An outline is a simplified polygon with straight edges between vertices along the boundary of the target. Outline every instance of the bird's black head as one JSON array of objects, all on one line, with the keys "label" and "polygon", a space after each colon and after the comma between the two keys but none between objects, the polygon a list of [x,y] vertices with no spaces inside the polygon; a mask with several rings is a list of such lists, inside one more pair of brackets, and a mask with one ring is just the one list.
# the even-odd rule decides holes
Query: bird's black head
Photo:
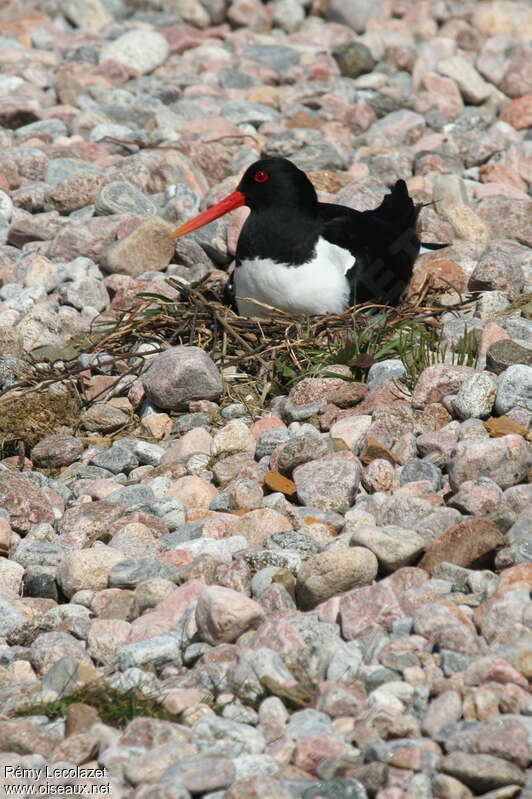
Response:
[{"label": "bird's black head", "polygon": [[294,206],[301,210],[305,209],[311,211],[317,208],[317,198],[315,189],[306,174],[287,159],[280,157],[267,157],[252,164],[245,172],[237,188],[245,197],[244,204],[257,211],[278,207]]},{"label": "bird's black head", "polygon": [[314,187],[304,172],[287,159],[279,157],[268,157],[255,162],[246,171],[236,190],[218,203],[182,225],[170,235],[175,239],[201,227],[235,208],[246,205],[256,212],[270,211],[274,209],[296,209],[299,214],[310,216],[317,212],[318,208],[317,196]]}]

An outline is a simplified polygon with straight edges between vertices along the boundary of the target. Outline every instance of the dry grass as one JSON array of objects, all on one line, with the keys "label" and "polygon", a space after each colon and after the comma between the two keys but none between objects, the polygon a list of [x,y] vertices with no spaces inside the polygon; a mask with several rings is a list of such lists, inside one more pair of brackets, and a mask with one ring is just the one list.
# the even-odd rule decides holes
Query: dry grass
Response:
[{"label": "dry grass", "polygon": [[[397,308],[367,304],[353,307],[340,314],[309,317],[290,315],[272,308],[270,316],[264,319],[241,317],[221,302],[219,287],[204,280],[194,285],[186,285],[169,278],[167,283],[179,292],[177,300],[151,293],[140,293],[128,308],[97,319],[90,333],[69,342],[69,349],[76,353],[107,353],[114,361],[114,372],[122,379],[126,374],[137,375],[143,368],[146,355],[136,351],[140,343],[151,343],[154,352],[178,345],[197,345],[208,353],[222,372],[225,386],[223,402],[243,401],[252,413],[260,410],[273,395],[287,391],[293,383],[303,377],[335,374],[334,365],[344,364],[350,367],[353,379],[363,380],[372,363],[388,358],[400,358],[406,365],[408,376],[407,384],[411,385],[425,366],[444,359],[441,349],[439,314],[449,310],[438,305],[436,293],[427,282],[414,300]],[[76,359],[29,365],[23,380],[0,393],[0,410],[4,421],[0,425],[0,446],[21,439],[27,451],[38,439],[64,425],[72,428],[81,406],[90,404],[76,391],[83,370]],[[471,343],[469,340],[459,362],[472,363]],[[54,399],[58,384],[69,387],[69,391]]]}]

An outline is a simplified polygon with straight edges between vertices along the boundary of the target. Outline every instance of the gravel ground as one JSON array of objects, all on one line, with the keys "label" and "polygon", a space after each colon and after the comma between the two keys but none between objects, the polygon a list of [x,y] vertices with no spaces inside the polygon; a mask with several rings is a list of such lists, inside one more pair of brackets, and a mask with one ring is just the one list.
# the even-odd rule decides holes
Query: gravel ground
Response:
[{"label": "gravel ground", "polygon": [[[366,384],[325,377],[305,378],[254,418],[243,404],[226,402],[219,370],[201,349],[181,346],[144,358],[145,370],[124,377],[113,396],[84,410],[77,434],[64,411],[59,430],[36,441],[30,451],[0,464],[0,786],[25,785],[47,796],[98,786],[114,799],[444,799],[532,799],[532,698],[532,489],[531,481],[532,340],[532,138],[532,12],[527,2],[431,0],[159,0],[51,0],[33,4],[13,0],[0,10],[0,389],[17,383],[30,353],[65,358],[70,337],[86,332],[99,313],[123,307],[140,291],[170,292],[165,276],[191,281],[228,267],[246,211],[242,209],[173,244],[167,231],[234,189],[242,171],[263,154],[285,155],[310,174],[322,198],[363,210],[374,207],[399,176],[417,201],[436,202],[422,211],[423,238],[450,246],[417,259],[412,291],[430,275],[440,280],[444,342],[457,343],[467,327],[478,337],[480,358],[476,367],[436,363],[423,371],[411,393],[400,385],[403,365],[394,359],[372,366]],[[166,717],[139,716],[117,730],[84,701],[65,702],[52,719],[42,709],[66,696],[86,696],[92,684],[158,699]],[[115,360],[79,355],[85,397],[95,397],[120,377]],[[115,436],[136,415],[135,435]],[[451,309],[465,294],[471,301],[459,314]]]}]

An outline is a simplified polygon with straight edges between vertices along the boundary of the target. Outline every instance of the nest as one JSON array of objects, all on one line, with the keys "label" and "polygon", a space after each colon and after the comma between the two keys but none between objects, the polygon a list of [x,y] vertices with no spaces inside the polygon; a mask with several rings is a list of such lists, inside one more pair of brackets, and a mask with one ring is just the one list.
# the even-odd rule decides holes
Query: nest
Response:
[{"label": "nest", "polygon": [[257,302],[266,318],[241,317],[221,301],[221,286],[209,281],[208,277],[194,285],[187,285],[168,277],[166,282],[180,293],[177,300],[150,293],[138,294],[131,306],[114,321],[102,321],[96,324],[85,346],[90,351],[104,351],[118,358],[130,358],[140,342],[150,342],[162,351],[169,346],[195,345],[207,352],[224,375],[228,399],[243,401],[262,407],[269,396],[288,390],[296,380],[309,375],[330,373],[330,366],[345,364],[353,370],[355,378],[360,379],[374,362],[385,357],[398,357],[412,348],[412,341],[422,334],[440,327],[436,317],[445,310],[428,301],[431,292],[429,285],[411,302],[398,308],[368,304],[354,306],[343,313],[314,316],[295,316]]},{"label": "nest", "polygon": [[[364,380],[366,372],[375,361],[393,357],[402,359],[413,383],[421,370],[430,364],[439,336],[438,315],[449,309],[438,306],[434,290],[427,284],[413,301],[396,308],[367,304],[355,306],[342,313],[308,317],[296,316],[265,306],[268,318],[243,318],[221,302],[222,287],[207,278],[192,286],[168,277],[167,284],[179,293],[173,298],[153,293],[138,293],[129,307],[95,319],[90,333],[69,341],[67,359],[28,364],[24,379],[0,393],[0,411],[7,409],[13,398],[38,393],[40,404],[44,393],[52,393],[60,386],[74,396],[76,409],[119,393],[140,373],[148,356],[176,345],[196,345],[208,353],[224,376],[224,402],[244,402],[252,413],[259,411],[273,395],[287,392],[293,383],[305,376],[346,376],[335,372],[339,364],[348,366],[353,379]],[[83,369],[76,358],[79,352],[92,354],[105,353],[107,364],[118,381],[89,402],[83,395]],[[46,423],[34,431],[37,437],[53,431],[55,425]],[[5,429],[0,439],[18,437],[21,433]],[[100,369],[96,358],[92,370]]]}]

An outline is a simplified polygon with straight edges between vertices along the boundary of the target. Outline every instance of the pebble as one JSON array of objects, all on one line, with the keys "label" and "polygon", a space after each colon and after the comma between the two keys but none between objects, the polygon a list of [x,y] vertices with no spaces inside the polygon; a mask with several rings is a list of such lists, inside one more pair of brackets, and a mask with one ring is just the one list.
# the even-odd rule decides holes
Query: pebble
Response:
[{"label": "pebble", "polygon": [[503,371],[500,375],[497,381],[497,390],[495,402],[495,410],[499,415],[503,415],[507,413],[515,407],[524,408],[525,410],[532,411],[532,366],[521,364],[513,364]]},{"label": "pebble", "polygon": [[166,268],[174,256],[174,242],[168,235],[172,230],[172,226],[159,216],[151,216],[144,221],[137,225],[124,237],[110,244],[102,255],[106,271],[113,273],[126,274],[132,277],[137,277],[150,270],[161,270]]},{"label": "pebble", "polygon": [[177,346],[167,350],[153,360],[142,378],[147,397],[157,406],[165,409],[178,408],[193,400],[205,399],[210,400],[216,399],[221,393],[222,385],[219,373],[211,359],[204,351],[197,347],[181,347]]},{"label": "pebble", "polygon": [[131,30],[105,45],[100,52],[99,59],[100,64],[105,64],[106,60],[117,62],[128,70],[133,75],[143,75],[151,72],[165,61],[169,54],[170,50],[168,43],[164,36],[154,31],[148,30]]},{"label": "pebble", "polygon": [[303,504],[314,505],[323,510],[332,510],[338,512],[345,512],[350,506],[354,500],[361,475],[361,467],[359,461],[352,456],[343,458],[344,452],[337,456],[326,456],[301,465],[294,470],[293,475],[299,501]]},{"label": "pebble", "polygon": [[458,443],[449,464],[449,478],[452,489],[456,491],[463,482],[480,477],[489,477],[504,490],[521,482],[527,473],[528,455],[528,448],[523,438],[519,435],[509,434],[500,438],[492,439],[466,440]]},{"label": "pebble", "polygon": [[461,419],[478,418],[487,418],[490,414],[494,405],[497,391],[495,382],[489,374],[485,372],[481,372],[466,379],[462,384],[452,402],[453,408],[455,412]]},{"label": "pebble", "polygon": [[298,573],[298,580],[296,589],[298,604],[305,609],[310,609],[338,594],[371,582],[377,573],[377,559],[371,551],[363,547],[354,547],[346,550],[332,551],[320,553],[307,559]]}]

